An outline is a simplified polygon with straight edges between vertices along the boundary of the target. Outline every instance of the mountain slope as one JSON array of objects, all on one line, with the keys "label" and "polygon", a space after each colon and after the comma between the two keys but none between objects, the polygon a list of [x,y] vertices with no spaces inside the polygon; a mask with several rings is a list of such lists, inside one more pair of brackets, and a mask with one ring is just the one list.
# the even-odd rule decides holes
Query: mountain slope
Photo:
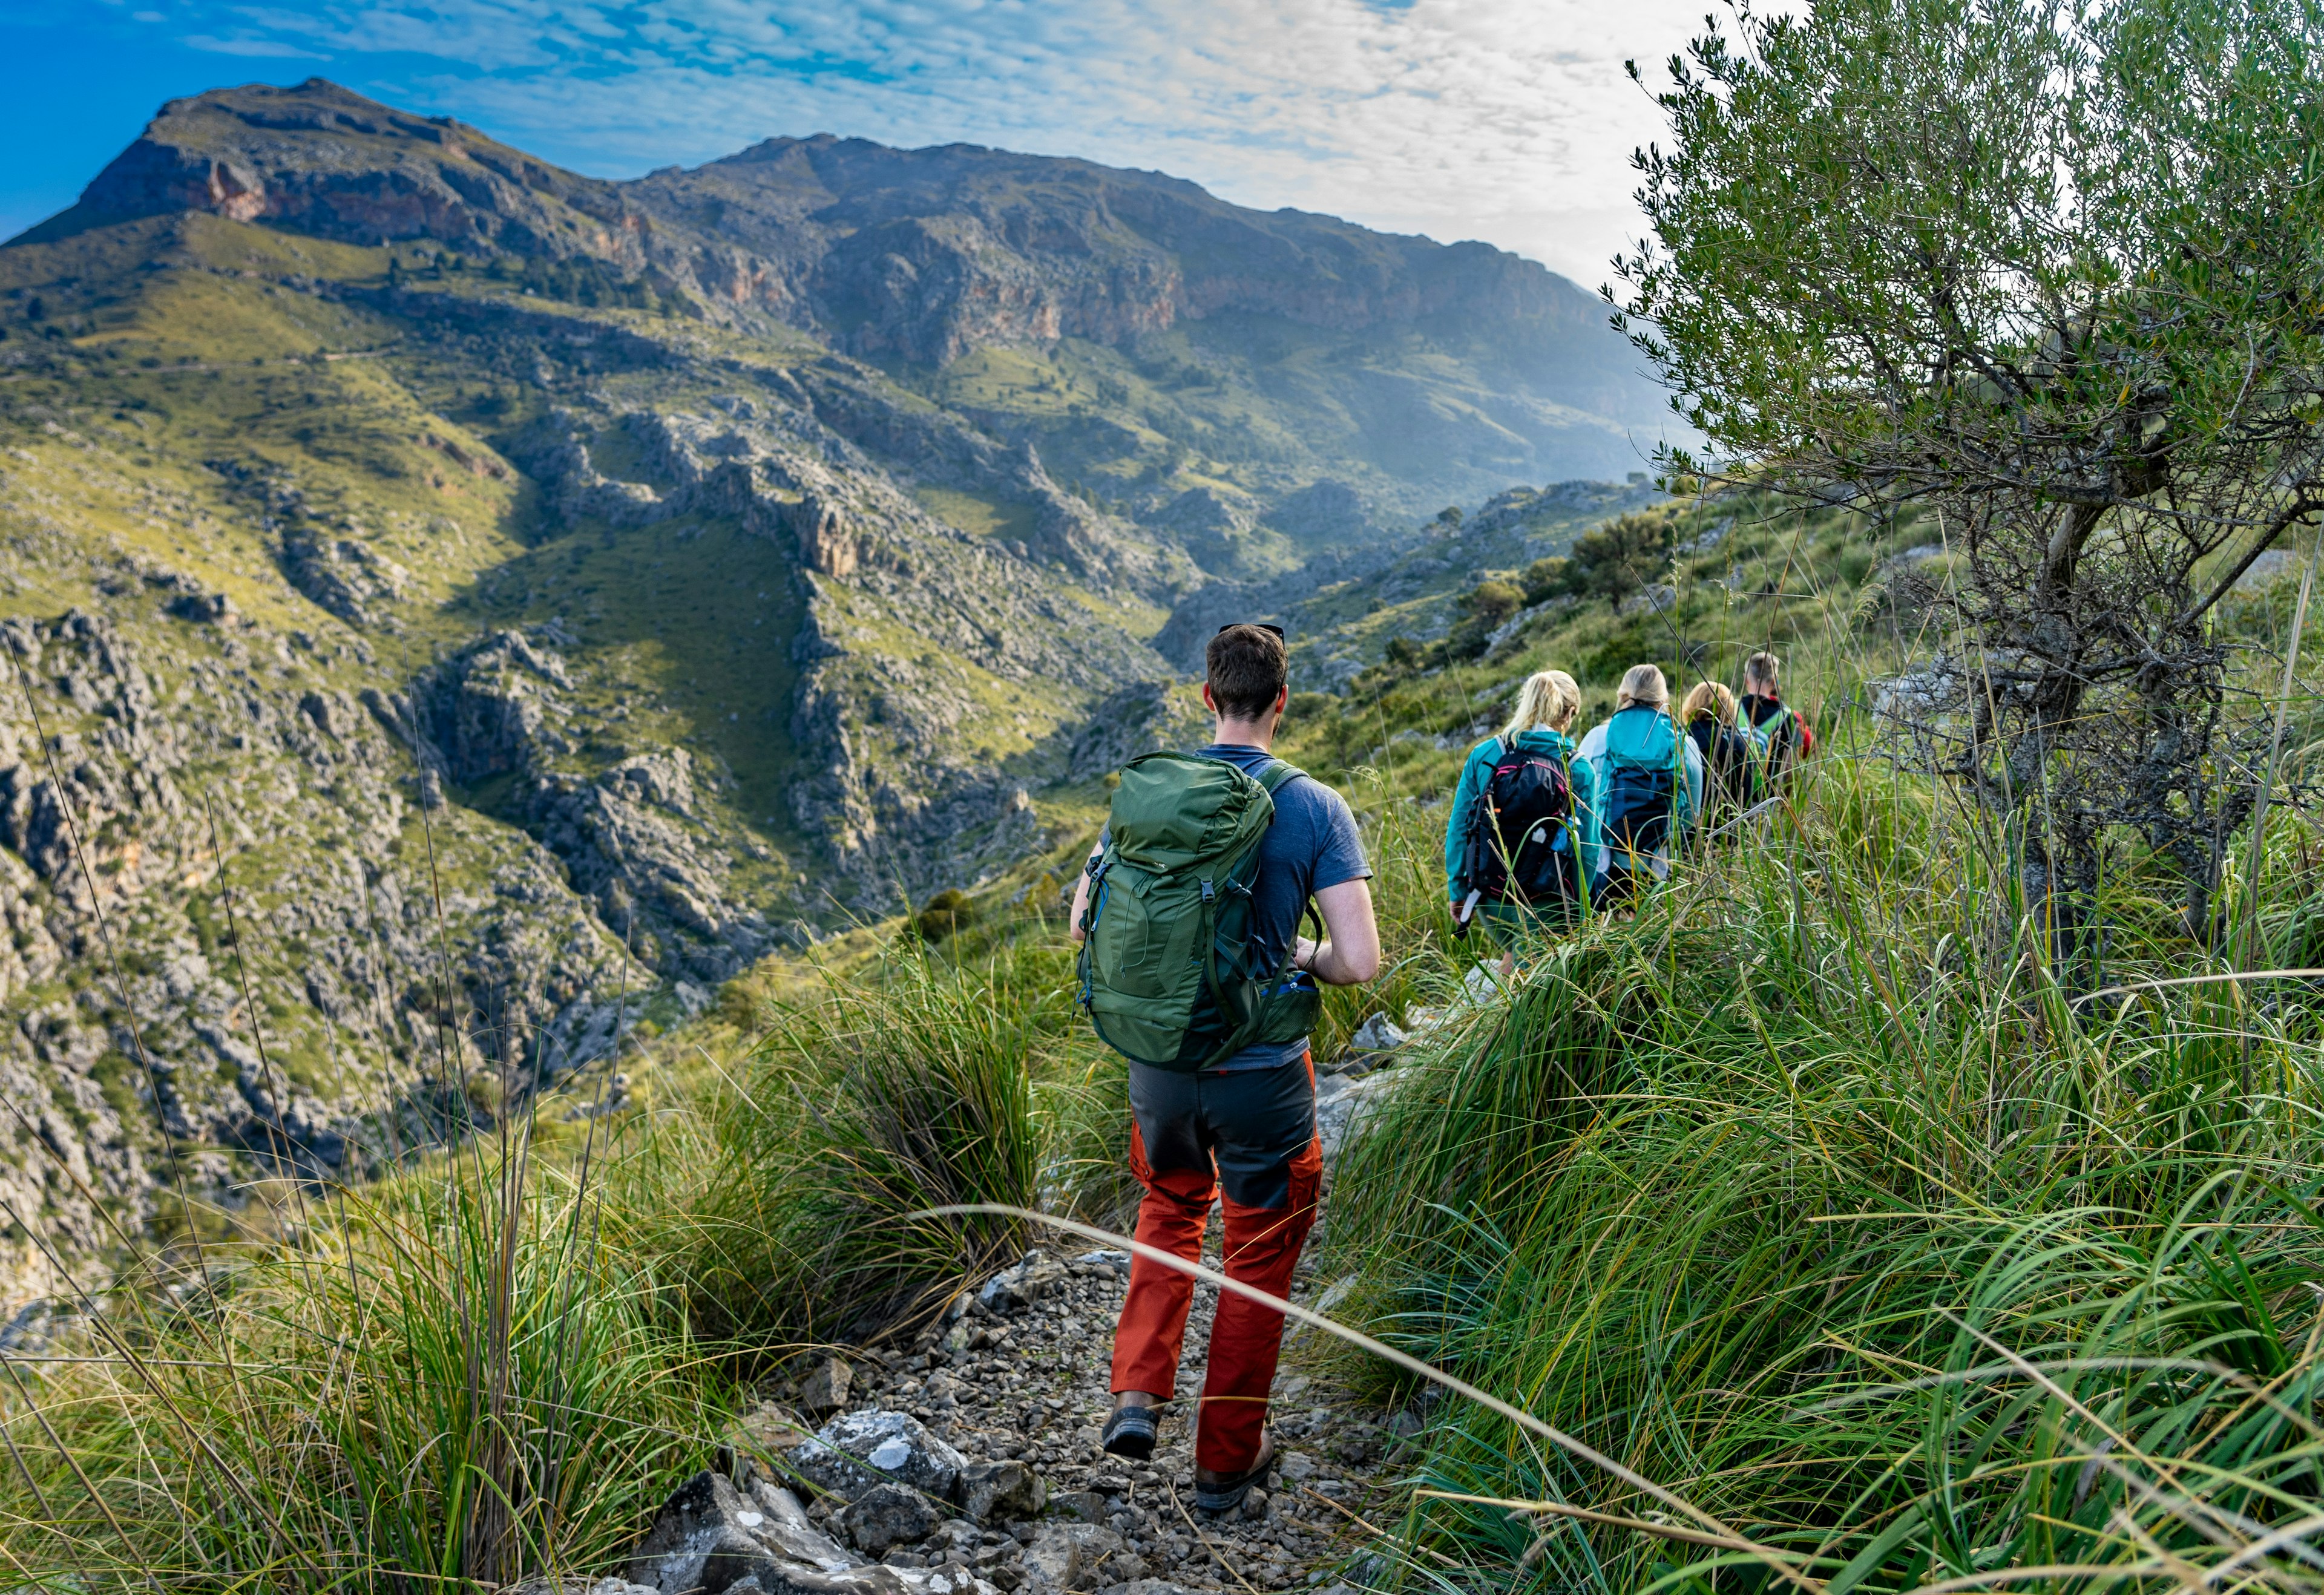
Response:
[{"label": "mountain slope", "polygon": [[[756,958],[1001,871],[1078,824],[1096,776],[1186,732],[1185,662],[1208,616],[1255,604],[1336,625],[1332,591],[1404,596],[1431,540],[1410,507],[1471,478],[1504,489],[1517,470],[1408,466],[1379,435],[1423,436],[1377,396],[1397,383],[1416,406],[1524,412],[1604,375],[1582,356],[1500,385],[1489,363],[1561,332],[1572,291],[1530,266],[1295,215],[1240,212],[1171,179],[976,151],[890,152],[822,139],[766,145],[706,169],[613,185],[562,172],[475,134],[314,84],[176,101],[71,210],[0,250],[0,618],[23,671],[0,710],[1,1086],[26,1115],[0,1124],[0,1194],[83,1254],[117,1221],[198,1234],[259,1172],[361,1166],[607,1058],[628,1027],[678,1021]],[[26,1233],[0,1231],[0,1300],[41,1287],[47,1264]],[[1536,541],[1635,489],[1583,492]],[[1524,439],[1445,410],[1453,435]]]}]

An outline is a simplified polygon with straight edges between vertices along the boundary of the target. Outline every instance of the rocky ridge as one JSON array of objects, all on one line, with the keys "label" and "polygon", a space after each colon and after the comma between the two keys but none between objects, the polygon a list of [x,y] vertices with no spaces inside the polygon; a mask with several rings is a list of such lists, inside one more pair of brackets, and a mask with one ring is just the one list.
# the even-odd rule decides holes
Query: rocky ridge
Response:
[{"label": "rocky ridge", "polygon": [[566,171],[450,117],[413,115],[316,78],[293,87],[248,85],[167,103],[140,137],[91,181],[78,204],[25,235],[43,242],[147,217],[196,212],[361,245],[401,242],[578,268],[592,294],[660,302],[739,329],[794,328],[858,356],[938,370],[988,349],[1081,344],[1129,350],[1215,326],[1232,342],[1324,340],[1384,346],[1419,337],[1476,370],[1452,384],[1428,364],[1347,365],[1314,394],[1388,447],[1400,430],[1410,447],[1397,469],[1473,494],[1515,476],[1603,472],[1636,454],[1626,430],[1656,431],[1666,418],[1593,296],[1538,265],[1482,244],[1387,235],[1307,212],[1246,210],[1169,176],[957,144],[908,152],[827,136],[773,139],[700,167],[614,182]]},{"label": "rocky ridge", "polygon": [[[1009,455],[957,423],[905,425],[902,407],[844,372],[769,378],[755,397],[728,394],[712,414],[627,410],[609,419],[636,447],[648,482],[609,478],[590,459],[591,419],[558,410],[528,450],[534,473],[567,517],[643,527],[686,515],[728,515],[793,561],[803,612],[788,652],[800,675],[789,730],[804,776],[788,793],[792,819],[839,873],[878,893],[893,882],[968,877],[1026,850],[1032,823],[1026,780],[1055,774],[1037,759],[1020,774],[973,755],[983,681],[1074,700],[1171,673],[1157,657],[1059,591],[1048,571],[1168,593],[1194,574],[1177,549],[1146,550],[1049,482],[1029,446]],[[1036,506],[1037,541],[995,545],[942,522],[919,505],[885,466],[822,422],[829,408],[884,444],[900,474],[1010,493]],[[527,764],[527,753],[499,751],[504,716],[493,721],[481,775]]]},{"label": "rocky ridge", "polygon": [[1329,217],[1287,210],[1261,214],[1222,203],[1183,179],[959,144],[908,152],[835,137],[774,138],[693,171],[669,169],[633,181],[606,181],[564,171],[448,117],[405,114],[317,78],[292,88],[251,85],[169,102],[136,142],[104,170],[51,232],[192,208],[355,242],[418,237],[462,247],[595,258],[656,274],[715,303],[760,309],[827,336],[843,325],[853,350],[941,364],[976,346],[1078,337],[1110,343],[1167,329],[1181,318],[1261,312],[1340,328],[1464,314],[1555,321],[1563,331],[1595,330],[1601,318],[1589,297],[1536,265],[1486,246],[1383,235]]}]

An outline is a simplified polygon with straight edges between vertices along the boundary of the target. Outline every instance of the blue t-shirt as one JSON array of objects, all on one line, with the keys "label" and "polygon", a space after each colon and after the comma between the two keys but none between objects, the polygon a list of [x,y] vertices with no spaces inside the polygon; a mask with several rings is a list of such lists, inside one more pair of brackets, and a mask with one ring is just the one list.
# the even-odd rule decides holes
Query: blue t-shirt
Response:
[{"label": "blue t-shirt", "polygon": [[[1284,783],[1274,794],[1275,816],[1260,845],[1259,865],[1253,885],[1252,945],[1259,967],[1277,970],[1298,933],[1307,903],[1316,891],[1371,875],[1352,811],[1339,792],[1304,774]],[[1253,1046],[1238,1052],[1219,1067],[1222,1071],[1266,1068],[1297,1061],[1309,1045],[1305,1037],[1293,1043]],[[1271,754],[1254,747],[1215,743],[1198,750],[1200,755],[1230,762],[1256,779],[1274,761]]]}]

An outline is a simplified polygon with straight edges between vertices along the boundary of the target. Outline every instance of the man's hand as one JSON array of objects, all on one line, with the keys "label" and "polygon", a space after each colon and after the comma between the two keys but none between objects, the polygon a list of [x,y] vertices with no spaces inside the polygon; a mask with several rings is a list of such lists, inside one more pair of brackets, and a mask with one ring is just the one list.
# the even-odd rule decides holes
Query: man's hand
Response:
[{"label": "man's hand", "polygon": [[1326,939],[1320,944],[1299,938],[1295,960],[1323,984],[1341,986],[1361,984],[1379,976],[1382,954],[1367,879],[1358,879],[1318,890],[1314,899],[1326,929]]}]

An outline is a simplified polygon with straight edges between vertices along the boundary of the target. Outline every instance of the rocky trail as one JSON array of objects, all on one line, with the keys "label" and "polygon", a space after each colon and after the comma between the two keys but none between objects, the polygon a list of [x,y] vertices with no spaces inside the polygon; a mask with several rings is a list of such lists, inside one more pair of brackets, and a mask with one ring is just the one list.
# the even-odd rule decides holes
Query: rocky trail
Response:
[{"label": "rocky trail", "polygon": [[[1367,1583],[1384,1529],[1400,1517],[1418,1415],[1378,1409],[1306,1370],[1300,1326],[1291,1325],[1270,1422],[1280,1460],[1271,1482],[1234,1516],[1214,1519],[1194,1509],[1193,1424],[1217,1289],[1198,1283],[1175,1399],[1165,1407],[1160,1444],[1148,1462],[1130,1463],[1101,1452],[1113,1329],[1128,1283],[1126,1253],[1074,1247],[1052,1257],[1037,1250],[962,1296],[911,1350],[834,1355],[766,1400],[746,1419],[747,1438],[671,1497],[629,1570],[632,1585],[666,1595],[777,1595],[777,1591],[941,1595],[1134,1595],[1316,1589],[1335,1595]],[[1351,1072],[1323,1076],[1321,1117],[1327,1147],[1335,1150],[1354,1111],[1394,1075]],[[1330,1305],[1337,1296],[1317,1276],[1313,1242],[1292,1287],[1295,1300]],[[593,1585],[590,1595],[628,1595],[620,1580]],[[1218,1268],[1215,1214],[1204,1261]]]}]

